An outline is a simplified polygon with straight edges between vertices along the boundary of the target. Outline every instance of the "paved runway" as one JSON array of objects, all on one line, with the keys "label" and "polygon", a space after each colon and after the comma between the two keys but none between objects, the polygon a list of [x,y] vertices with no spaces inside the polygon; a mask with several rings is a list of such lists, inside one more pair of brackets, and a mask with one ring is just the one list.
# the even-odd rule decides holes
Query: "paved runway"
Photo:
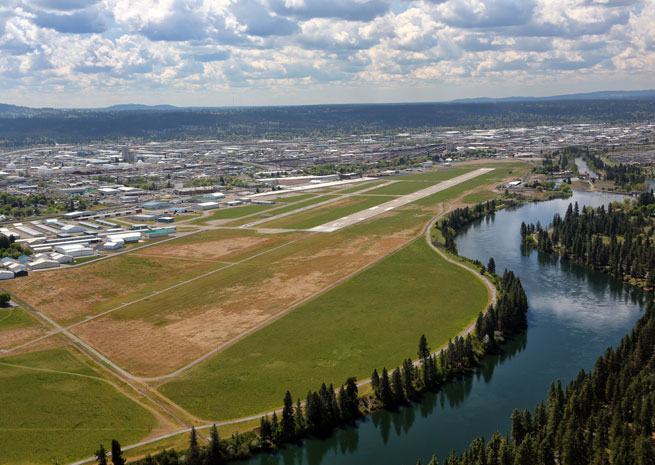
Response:
[{"label": "paved runway", "polygon": [[395,199],[380,205],[361,211],[331,222],[310,229],[310,231],[319,232],[332,232],[359,222],[373,217],[377,215],[405,205],[451,187],[489,172],[494,168],[481,168],[476,170],[454,178],[439,183],[427,188]]}]

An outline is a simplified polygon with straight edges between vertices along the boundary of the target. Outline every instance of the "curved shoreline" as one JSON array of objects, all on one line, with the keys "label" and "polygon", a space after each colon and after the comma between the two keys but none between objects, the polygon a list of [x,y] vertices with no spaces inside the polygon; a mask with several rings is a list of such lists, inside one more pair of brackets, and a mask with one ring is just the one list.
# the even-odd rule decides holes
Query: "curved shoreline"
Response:
[{"label": "curved shoreline", "polygon": [[[456,261],[447,256],[433,244],[430,239],[430,232],[438,220],[449,213],[450,209],[441,212],[428,222],[424,229],[415,239],[387,254],[375,262],[376,263],[415,241],[424,237],[431,249],[448,262],[464,269],[471,273],[484,284],[489,292],[489,303],[483,311],[485,314],[490,304],[495,305],[497,300],[497,292],[495,286],[484,276],[477,273],[471,268]],[[199,430],[208,429],[215,425],[218,427],[223,426],[242,423],[249,421],[256,420],[266,416],[270,416],[274,413],[280,414],[283,408],[279,408],[271,411],[252,415],[235,419],[221,421],[195,426],[195,430]],[[122,450],[127,451],[140,447],[152,444],[156,442],[191,432],[191,427],[180,430],[123,447]],[[476,321],[475,320],[454,337],[464,337],[474,330]],[[82,465],[94,461],[96,457],[90,457],[68,464],[71,465]],[[432,355],[438,355],[447,348],[447,343],[433,352]],[[356,383],[360,387],[370,384],[371,380],[369,378]],[[417,360],[413,362],[414,367],[420,365],[421,361]],[[304,405],[305,401],[300,404]]]}]

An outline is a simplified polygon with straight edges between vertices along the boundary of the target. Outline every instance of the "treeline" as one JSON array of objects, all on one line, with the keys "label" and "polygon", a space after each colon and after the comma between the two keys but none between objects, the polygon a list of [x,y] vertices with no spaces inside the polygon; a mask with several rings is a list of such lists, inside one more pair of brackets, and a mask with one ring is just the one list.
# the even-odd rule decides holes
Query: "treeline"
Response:
[{"label": "treeline", "polygon": [[385,367],[380,375],[375,369],[371,377],[373,396],[369,403],[369,409],[384,408],[393,408],[416,399],[424,392],[437,390],[440,386],[476,366],[486,353],[497,352],[504,338],[527,329],[527,313],[528,307],[527,298],[519,278],[506,269],[501,280],[501,292],[495,306],[491,305],[486,313],[480,313],[476,322],[474,331],[463,337],[457,337],[438,353],[432,355],[425,336],[421,336],[418,347],[419,362],[415,365],[409,357],[390,374]]},{"label": "treeline", "polygon": [[443,238],[443,243],[436,245],[441,245],[448,251],[457,255],[457,250],[455,241],[456,231],[460,228],[472,222],[496,211],[497,207],[497,203],[495,199],[486,202],[477,204],[471,207],[458,208],[446,217],[436,223],[435,226],[440,232]]},{"label": "treeline", "polygon": [[582,156],[583,152],[581,148],[577,146],[569,146],[553,152],[545,157],[540,167],[534,169],[535,172],[539,173],[552,174],[556,172],[570,171],[575,172],[577,171],[577,165],[575,165],[575,157]]},{"label": "treeline", "polygon": [[69,203],[61,199],[54,197],[49,197],[43,194],[32,194],[25,196],[13,195],[6,192],[0,192],[0,214],[10,217],[17,218],[24,218],[44,214],[53,214],[62,211],[72,211],[68,209]]},{"label": "treeline", "polygon": [[[155,455],[149,455],[135,463],[139,465],[219,465],[229,461],[245,459],[258,452],[290,442],[296,442],[306,437],[313,436],[324,437],[337,427],[352,423],[362,415],[356,378],[349,378],[337,393],[333,386],[323,383],[318,391],[308,391],[304,406],[298,398],[295,404],[289,391],[284,395],[282,412],[278,418],[277,412],[261,417],[259,431],[233,434],[231,438],[221,440],[215,425],[211,428],[209,441],[206,446],[200,445],[196,431],[192,427],[188,449],[180,453],[172,449],[163,451]],[[107,455],[102,444],[95,456],[99,465],[106,464]],[[115,439],[112,443],[112,457],[120,457],[119,461],[122,465],[122,450]]]},{"label": "treeline", "polygon": [[655,197],[652,192],[640,194],[634,205],[628,201],[595,208],[583,208],[581,212],[577,204],[569,205],[563,219],[559,214],[555,214],[549,231],[539,224],[535,225],[522,223],[521,234],[526,243],[545,253],[556,253],[565,258],[599,271],[604,271],[621,280],[633,283],[651,290],[655,288],[655,260],[654,233]]},{"label": "treeline", "polygon": [[7,257],[15,259],[23,255],[32,255],[33,252],[28,248],[23,248],[20,244],[16,243],[13,235],[7,236],[0,234],[0,258],[4,258]]},{"label": "treeline", "polygon": [[624,188],[630,185],[639,184],[645,182],[646,178],[646,174],[639,166],[626,164],[611,165],[604,162],[601,157],[591,152],[587,149],[582,155],[587,164],[596,172],[604,172],[605,179],[612,181]]},{"label": "treeline", "polygon": [[19,114],[3,117],[0,126],[0,146],[13,146],[60,143],[77,143],[90,141],[139,139],[144,141],[211,137],[233,140],[257,137],[276,138],[331,136],[344,136],[354,134],[367,134],[385,131],[425,130],[436,127],[456,127],[478,129],[498,127],[527,126],[610,121],[614,124],[625,122],[652,120],[655,116],[655,100],[599,100],[469,103],[435,103],[328,105],[223,109],[189,109],[118,111],[70,110],[45,110],[31,109],[27,115]]},{"label": "treeline", "polygon": [[[645,311],[629,335],[625,336],[617,349],[608,348],[597,361],[591,373],[582,372],[563,390],[561,381],[551,384],[546,403],[540,402],[532,412],[514,410],[511,416],[512,424],[510,436],[503,436],[496,432],[488,442],[478,436],[465,452],[458,455],[453,450],[443,465],[652,465],[655,461],[655,443],[653,436],[655,429],[655,303],[650,300]],[[430,464],[435,465],[439,462],[434,457]]]},{"label": "treeline", "polygon": [[[373,394],[361,400],[355,378],[350,378],[336,391],[333,386],[323,383],[318,391],[309,391],[304,404],[298,398],[295,403],[289,390],[284,396],[282,412],[262,417],[258,431],[236,434],[227,439],[220,439],[215,424],[210,431],[210,437],[207,445],[200,445],[195,428],[191,431],[188,450],[181,452],[170,449],[137,461],[137,465],[221,465],[229,461],[249,458],[252,454],[286,443],[293,443],[310,436],[326,437],[334,428],[353,423],[364,414],[380,408],[393,408],[419,398],[423,392],[438,389],[441,385],[473,368],[486,353],[498,351],[504,338],[527,329],[527,299],[519,278],[506,269],[501,279],[501,292],[495,306],[491,305],[486,313],[479,314],[474,330],[465,337],[457,337],[438,353],[432,354],[424,335],[420,338],[418,348],[418,362],[415,366],[410,357],[390,375],[385,367],[381,376],[374,370],[371,380]],[[112,443],[111,461],[115,465],[126,465],[120,445],[115,439]],[[108,456],[102,444],[96,454],[97,464],[104,465],[108,464]]]}]

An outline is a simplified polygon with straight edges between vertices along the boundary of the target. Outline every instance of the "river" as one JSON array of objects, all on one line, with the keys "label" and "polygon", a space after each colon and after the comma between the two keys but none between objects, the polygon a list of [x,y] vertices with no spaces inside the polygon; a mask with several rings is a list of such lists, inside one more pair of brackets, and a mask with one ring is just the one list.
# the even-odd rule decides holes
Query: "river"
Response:
[{"label": "river", "polygon": [[549,224],[555,212],[564,213],[569,203],[577,201],[581,205],[597,206],[623,197],[616,195],[576,192],[572,198],[525,205],[502,211],[466,227],[456,236],[459,254],[485,262],[493,255],[498,270],[511,269],[520,277],[529,300],[528,331],[505,345],[503,354],[486,358],[475,374],[445,386],[439,393],[427,395],[421,402],[394,412],[379,412],[358,423],[357,427],[342,428],[326,440],[305,440],[301,446],[288,446],[275,453],[259,455],[245,462],[252,465],[362,465],[371,463],[395,465],[413,465],[419,457],[425,464],[434,452],[441,462],[453,447],[460,452],[477,434],[488,438],[497,430],[504,434],[510,427],[509,416],[514,408],[532,408],[547,395],[549,384],[558,378],[568,383],[581,369],[590,370],[608,345],[616,346],[640,316],[646,296],[643,292],[604,275],[521,246],[519,230],[521,222]]},{"label": "river", "polygon": [[578,157],[574,159],[580,173],[584,173],[584,172],[588,173],[590,179],[591,178],[597,178],[599,177],[597,173],[589,167],[589,166],[586,162],[582,157]]}]

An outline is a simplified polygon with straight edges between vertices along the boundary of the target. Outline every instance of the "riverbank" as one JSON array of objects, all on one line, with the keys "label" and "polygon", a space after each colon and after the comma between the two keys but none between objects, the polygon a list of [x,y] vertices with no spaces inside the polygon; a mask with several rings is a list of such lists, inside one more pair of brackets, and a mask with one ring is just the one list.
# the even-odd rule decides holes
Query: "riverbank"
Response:
[{"label": "riverbank", "polygon": [[[391,404],[382,397],[374,380],[374,394],[369,393],[362,398],[360,405],[362,415],[368,415],[384,407],[393,407],[418,398],[427,390],[433,390],[470,371],[489,350],[496,351],[501,338],[499,325],[503,314],[508,307],[508,300],[505,296],[522,290],[519,281],[506,272],[502,279],[496,277],[495,281],[504,283],[506,291],[497,302],[496,288],[485,277],[481,276],[469,267],[446,256],[430,244],[429,235],[431,227],[438,218],[435,218],[425,232],[426,243],[446,261],[473,275],[489,288],[491,315],[479,315],[477,321],[470,325],[456,337],[454,343],[450,343],[436,351],[428,357],[424,356],[415,362],[406,359],[405,368],[393,373],[399,378],[411,377],[410,388],[405,382],[401,400],[397,391]],[[265,443],[276,442],[274,438],[279,437],[285,442],[292,440],[298,435],[304,437],[308,432],[303,430],[294,435],[280,430],[282,422],[272,417],[286,414],[278,410],[262,421],[262,427],[256,431],[263,437],[263,442],[251,434],[247,434],[241,441],[238,436],[223,442],[225,450],[231,450],[230,457],[237,458],[244,458],[243,444],[249,444],[253,452],[259,452]],[[298,419],[295,424],[324,424],[315,418],[311,408],[308,404],[299,402],[289,416]],[[330,412],[329,396],[321,395],[319,399],[328,399],[319,411]],[[309,431],[325,433],[321,427],[315,426]],[[340,392],[339,400],[334,396],[334,405],[342,405]],[[325,424],[335,426],[335,420],[328,418]],[[502,321],[507,322],[512,318],[508,315],[502,317]],[[352,421],[353,416],[349,415],[343,419],[347,422]],[[335,393],[323,386],[320,391]],[[511,332],[509,326],[505,331],[505,337]],[[368,380],[357,384],[361,386],[368,384]],[[522,324],[518,321],[515,328],[520,328]],[[528,309],[524,308],[518,313],[523,313]],[[496,304],[499,310],[493,310]],[[463,353],[464,348],[468,348],[466,353]],[[517,284],[519,289],[513,290]],[[522,301],[526,301],[524,293]],[[271,430],[279,432],[271,434]]]}]

